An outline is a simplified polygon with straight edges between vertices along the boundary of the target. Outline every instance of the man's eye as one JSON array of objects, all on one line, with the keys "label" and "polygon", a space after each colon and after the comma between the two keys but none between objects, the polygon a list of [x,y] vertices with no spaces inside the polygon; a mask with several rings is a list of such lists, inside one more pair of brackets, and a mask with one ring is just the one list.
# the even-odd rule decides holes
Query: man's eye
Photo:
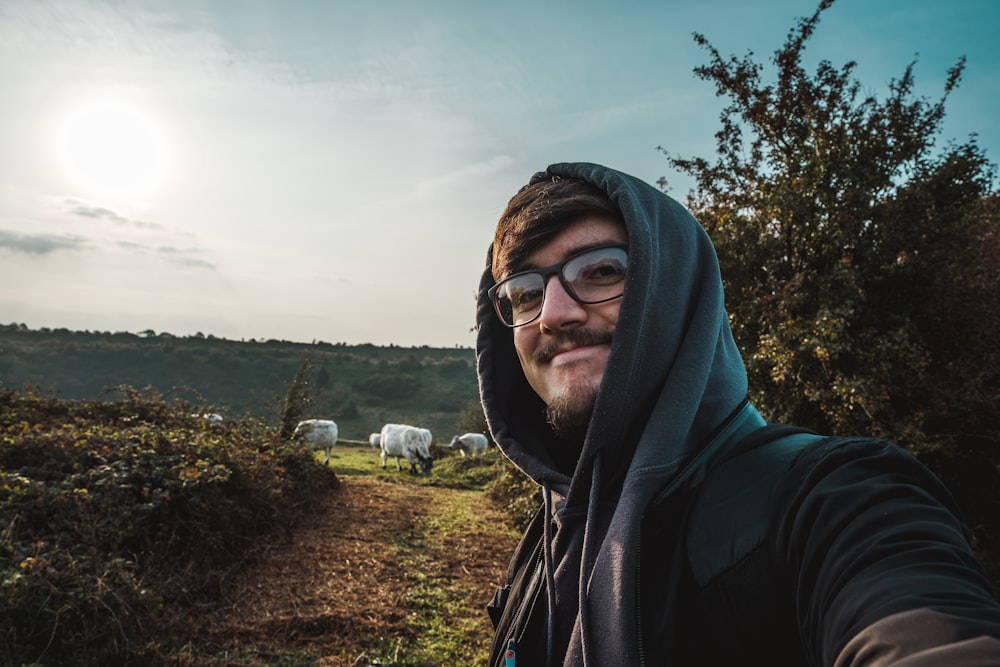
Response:
[{"label": "man's eye", "polygon": [[625,273],[625,268],[621,263],[608,261],[588,267],[582,274],[581,278],[590,283],[601,283],[606,284],[615,282],[622,279]]},{"label": "man's eye", "polygon": [[509,298],[513,309],[517,311],[524,311],[535,307],[540,301],[542,297],[542,289],[526,289],[524,290],[517,290],[509,292]]}]

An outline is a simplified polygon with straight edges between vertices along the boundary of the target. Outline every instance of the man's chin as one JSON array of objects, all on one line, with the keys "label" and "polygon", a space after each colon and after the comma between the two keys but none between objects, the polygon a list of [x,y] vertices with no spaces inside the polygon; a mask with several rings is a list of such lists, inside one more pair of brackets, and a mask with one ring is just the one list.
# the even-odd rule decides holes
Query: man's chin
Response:
[{"label": "man's chin", "polygon": [[574,392],[567,392],[551,401],[548,405],[546,411],[548,423],[556,435],[563,438],[580,441],[584,439],[592,416],[597,392],[596,388],[588,387]]}]

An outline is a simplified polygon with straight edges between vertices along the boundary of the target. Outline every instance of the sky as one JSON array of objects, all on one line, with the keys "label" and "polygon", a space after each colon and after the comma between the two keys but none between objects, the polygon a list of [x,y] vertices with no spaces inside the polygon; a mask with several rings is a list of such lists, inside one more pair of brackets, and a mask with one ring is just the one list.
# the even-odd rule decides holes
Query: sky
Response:
[{"label": "sky", "polygon": [[[439,347],[474,346],[475,293],[496,219],[515,190],[551,162],[598,162],[654,183],[665,176],[670,194],[683,201],[692,183],[669,167],[659,145],[675,156],[712,158],[723,100],[692,72],[709,58],[691,36],[701,32],[723,56],[748,54],[766,66],[798,19],[816,11],[817,0],[598,1],[588,0],[373,0],[310,2],[303,0],[0,0],[0,324],[96,331],[161,332],[233,339]],[[966,142],[972,133],[992,163],[1000,157],[1000,0],[837,0],[807,44],[804,64],[857,62],[855,77],[880,98],[915,58],[916,94],[937,100],[949,70],[963,55],[968,61],[961,84],[948,100],[941,141]]]}]

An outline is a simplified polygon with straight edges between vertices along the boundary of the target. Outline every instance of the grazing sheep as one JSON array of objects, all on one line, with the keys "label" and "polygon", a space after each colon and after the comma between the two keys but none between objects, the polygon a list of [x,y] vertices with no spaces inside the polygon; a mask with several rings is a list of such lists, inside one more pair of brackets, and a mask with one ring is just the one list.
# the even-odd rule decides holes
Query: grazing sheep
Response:
[{"label": "grazing sheep", "polygon": [[431,471],[433,460],[429,451],[429,447],[432,441],[432,435],[429,430],[408,425],[396,424],[386,424],[381,431],[380,440],[382,468],[386,468],[386,457],[395,457],[398,470],[401,470],[400,458],[405,458],[411,465],[410,472],[415,474],[418,464],[424,475],[428,475]]},{"label": "grazing sheep", "polygon": [[292,440],[303,440],[311,451],[321,450],[325,452],[325,463],[329,464],[331,452],[338,439],[338,426],[333,420],[309,419],[298,422],[292,436]]},{"label": "grazing sheep", "polygon": [[459,436],[454,436],[449,446],[450,449],[458,449],[464,458],[467,453],[475,455],[485,450],[488,445],[488,440],[486,436],[480,433],[466,433]]}]

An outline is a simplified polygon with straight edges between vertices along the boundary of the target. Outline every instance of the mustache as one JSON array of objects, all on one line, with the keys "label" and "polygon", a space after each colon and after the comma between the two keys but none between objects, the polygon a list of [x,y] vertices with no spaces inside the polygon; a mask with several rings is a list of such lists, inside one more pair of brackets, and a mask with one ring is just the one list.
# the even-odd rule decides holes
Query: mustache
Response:
[{"label": "mustache", "polygon": [[556,355],[568,349],[585,346],[594,345],[610,344],[612,340],[613,329],[600,329],[583,328],[574,329],[556,334],[543,345],[536,350],[533,356],[535,362],[541,364],[548,363]]}]

